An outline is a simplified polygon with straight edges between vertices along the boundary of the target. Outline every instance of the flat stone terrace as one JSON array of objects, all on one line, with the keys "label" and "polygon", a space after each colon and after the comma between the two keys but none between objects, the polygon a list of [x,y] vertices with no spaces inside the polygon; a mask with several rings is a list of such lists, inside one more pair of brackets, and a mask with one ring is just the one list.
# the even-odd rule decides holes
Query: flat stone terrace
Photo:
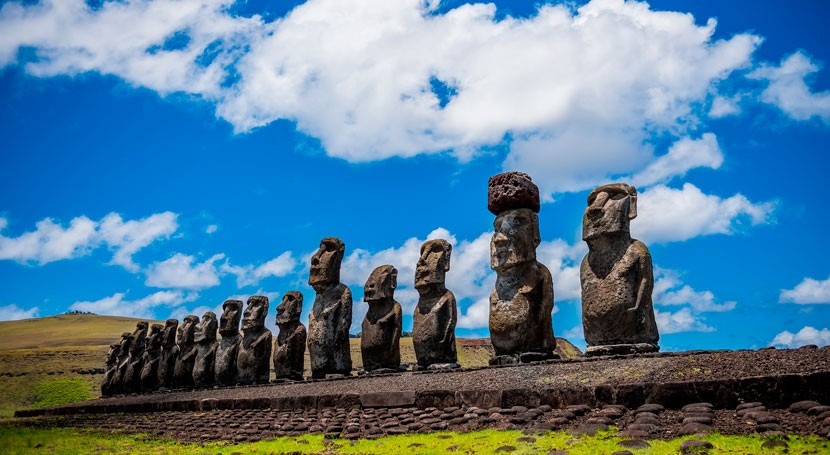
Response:
[{"label": "flat stone terrace", "polygon": [[690,403],[709,402],[715,409],[728,410],[746,402],[761,402],[771,409],[786,407],[799,400],[813,400],[830,404],[830,348],[817,348],[813,346],[794,350],[696,351],[630,356],[618,356],[555,361],[525,365],[430,372],[409,372],[376,376],[368,375],[338,379],[267,385],[168,391],[104,398],[64,407],[17,411],[16,417],[76,415],[81,414],[189,412],[261,410],[294,412],[380,409],[511,409],[516,406],[533,409],[543,406],[556,410],[575,405],[594,407],[620,405],[633,410],[646,403],[655,403],[675,411]]}]

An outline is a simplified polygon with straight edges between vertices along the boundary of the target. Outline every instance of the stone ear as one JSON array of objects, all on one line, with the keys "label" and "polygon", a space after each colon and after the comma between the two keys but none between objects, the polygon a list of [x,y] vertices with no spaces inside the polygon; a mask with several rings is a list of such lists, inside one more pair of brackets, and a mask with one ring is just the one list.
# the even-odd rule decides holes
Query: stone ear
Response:
[{"label": "stone ear", "polygon": [[532,228],[533,242],[534,246],[538,247],[541,243],[541,239],[538,219],[538,215],[534,212],[530,215],[532,216],[531,225],[532,223]]},{"label": "stone ear", "polygon": [[452,251],[452,246],[448,243],[446,243],[445,256],[443,271],[446,272],[450,270],[451,255]]},{"label": "stone ear", "polygon": [[629,213],[628,217],[630,221],[631,220],[637,217],[637,197],[638,199],[636,188],[630,186],[629,197]]},{"label": "stone ear", "polygon": [[390,273],[391,289],[396,289],[397,285],[397,270],[393,268],[391,272]]}]

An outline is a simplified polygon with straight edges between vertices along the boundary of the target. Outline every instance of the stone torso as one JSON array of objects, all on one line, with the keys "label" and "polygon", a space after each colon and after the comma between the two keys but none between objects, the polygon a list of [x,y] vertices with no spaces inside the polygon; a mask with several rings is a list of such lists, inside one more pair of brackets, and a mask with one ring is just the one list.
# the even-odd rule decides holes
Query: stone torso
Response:
[{"label": "stone torso", "polygon": [[280,326],[274,349],[273,360],[275,375],[278,379],[284,378],[298,380],[302,379],[304,368],[304,359],[307,336],[306,328],[300,323],[295,321]]},{"label": "stone torso", "polygon": [[361,349],[364,369],[368,371],[380,368],[398,369],[400,365],[400,353],[399,344],[402,320],[402,312],[400,304],[393,300],[386,308],[377,309],[370,308],[362,324],[361,341]]},{"label": "stone torso", "polygon": [[237,333],[226,337],[224,336],[219,340],[215,354],[214,370],[215,374],[216,382],[223,385],[233,385],[236,381],[236,361],[238,354],[238,350],[242,337]]},{"label": "stone torso", "polygon": [[455,329],[457,318],[456,298],[451,291],[447,290],[438,298],[420,298],[413,316],[413,327],[412,338],[418,364],[423,367],[433,364],[457,363],[457,356],[455,338]]},{"label": "stone torso", "polygon": [[179,347],[175,345],[172,346],[164,347],[161,352],[158,367],[158,379],[160,387],[169,387],[173,386],[173,379],[176,361],[178,356]]},{"label": "stone torso", "polygon": [[513,354],[525,352],[551,352],[555,347],[551,319],[553,300],[553,287],[550,272],[543,264],[533,261],[525,266],[515,268],[508,273],[500,273],[497,278],[495,288],[490,297],[490,324],[491,340],[497,355]]},{"label": "stone torso", "polygon": [[141,390],[147,391],[158,389],[158,370],[160,359],[159,353],[155,353],[145,352],[142,368],[140,375]]},{"label": "stone torso", "polygon": [[272,335],[270,331],[264,328],[259,328],[259,330],[247,330],[243,331],[242,341],[239,346],[237,358],[237,382],[242,383],[259,383],[268,382],[270,370],[270,362],[272,346]]},{"label": "stone torso", "polygon": [[174,369],[173,380],[175,386],[180,387],[193,386],[193,379],[192,375],[197,349],[195,345],[187,345],[179,347],[179,354],[177,357]]},{"label": "stone torso", "polygon": [[216,352],[218,344],[216,341],[208,343],[201,343],[197,345],[197,350],[194,363],[193,372],[193,376],[194,386],[202,387],[214,384],[215,380],[215,373],[214,369]]},{"label": "stone torso", "polygon": [[352,307],[352,297],[349,288],[341,283],[316,295],[312,309],[309,315],[308,340],[308,347],[312,372],[315,377],[323,377],[327,374],[350,374],[352,366],[349,339],[349,329],[351,325]]},{"label": "stone torso", "polygon": [[[651,259],[647,247],[641,242],[633,239],[625,250],[600,252],[590,251],[583,260],[581,270],[584,333],[589,346],[631,343],[656,343],[658,338],[651,300],[651,289],[640,290],[646,280],[646,287],[652,278],[644,276],[643,270],[651,270]],[[634,309],[639,296],[641,300],[639,308]]]}]

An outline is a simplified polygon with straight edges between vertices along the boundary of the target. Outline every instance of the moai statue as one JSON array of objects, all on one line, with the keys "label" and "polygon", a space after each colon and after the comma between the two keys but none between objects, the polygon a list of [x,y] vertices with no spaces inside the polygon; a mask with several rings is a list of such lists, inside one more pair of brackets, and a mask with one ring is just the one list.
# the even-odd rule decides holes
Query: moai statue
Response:
[{"label": "moai statue", "polygon": [[586,356],[655,352],[659,350],[659,336],[652,304],[653,276],[652,261],[648,248],[641,241],[630,238],[630,220],[637,216],[637,193],[635,188],[626,184],[618,183],[601,186],[592,191],[588,198],[588,205],[583,218],[583,240],[588,244],[589,252],[582,261],[580,273],[582,293],[582,313],[584,333],[588,346],[585,352]]},{"label": "moai statue", "polygon": [[136,328],[132,334],[132,339],[129,352],[129,362],[123,382],[124,392],[131,393],[140,391],[141,380],[141,371],[143,367],[143,356],[145,348],[148,325],[147,321],[141,321],[136,324]]},{"label": "moai statue", "polygon": [[177,343],[179,350],[174,369],[173,380],[174,387],[193,387],[193,369],[197,352],[197,347],[194,340],[196,326],[199,322],[199,318],[194,315],[189,315],[184,318],[182,323],[179,327],[179,331]]},{"label": "moai statue", "polygon": [[145,340],[145,347],[143,357],[143,363],[140,378],[140,391],[150,391],[158,389],[159,385],[159,376],[158,372],[160,363],[163,328],[162,324],[152,324]]},{"label": "moai statue", "polygon": [[312,257],[308,284],[316,291],[316,297],[309,315],[308,344],[312,377],[316,379],[324,378],[328,375],[350,375],[352,367],[350,351],[349,331],[352,320],[352,296],[348,287],[340,282],[340,268],[346,246],[339,238],[329,237],[322,240],[319,248]]},{"label": "moai statue", "polygon": [[364,301],[370,305],[362,324],[361,341],[361,351],[364,371],[369,372],[377,370],[399,370],[401,366],[399,345],[402,326],[402,312],[400,304],[394,300],[394,290],[397,285],[397,271],[392,265],[383,265],[373,270],[364,286]]},{"label": "moai statue", "polygon": [[120,351],[120,344],[110,344],[107,355],[105,375],[101,385],[101,395],[105,397],[113,394],[113,380],[116,375],[118,364],[118,359]]},{"label": "moai statue", "polygon": [[173,377],[176,361],[178,356],[179,348],[176,343],[176,336],[181,330],[177,319],[168,319],[165,323],[161,337],[161,349],[158,370],[158,384],[161,389],[167,389],[173,386]]},{"label": "moai statue", "polygon": [[497,272],[496,286],[490,296],[489,328],[495,355],[490,364],[507,364],[559,358],[554,352],[556,345],[552,326],[553,294],[553,282],[549,270],[536,260],[536,248],[541,242],[537,214],[540,208],[539,191],[528,175],[520,172],[507,172],[490,178],[488,185],[488,209],[496,216],[491,244],[491,268]]},{"label": "moai statue", "polygon": [[236,362],[238,354],[238,349],[242,338],[239,331],[240,320],[242,315],[242,310],[243,302],[239,300],[226,300],[223,304],[223,312],[221,316],[218,330],[221,336],[216,352],[215,359],[215,382],[220,385],[232,385],[236,383],[236,379],[237,371]]},{"label": "moai statue", "polygon": [[204,313],[201,322],[197,324],[194,333],[194,341],[197,347],[197,351],[192,374],[194,385],[198,387],[212,386],[215,382],[215,359],[217,347],[217,331],[218,325],[215,313],[209,311]]},{"label": "moai statue", "polygon": [[243,316],[241,326],[243,335],[239,348],[237,358],[237,375],[236,382],[242,384],[268,383],[269,379],[272,344],[272,333],[264,326],[269,307],[269,301],[267,297],[254,295],[249,298]]},{"label": "moai statue", "polygon": [[455,295],[445,287],[445,276],[450,267],[452,247],[446,240],[436,239],[425,242],[421,247],[421,255],[415,270],[415,287],[419,294],[419,302],[414,312],[412,337],[418,368],[458,368],[455,336],[455,329],[457,321],[457,309]]},{"label": "moai statue", "polygon": [[303,300],[303,295],[298,291],[289,291],[284,295],[280,304],[277,308],[276,323],[279,328],[279,332],[274,347],[273,362],[276,380],[303,380],[304,360],[307,336],[306,327],[300,322]]},{"label": "moai statue", "polygon": [[133,338],[132,333],[128,332],[123,332],[119,344],[119,350],[116,369],[110,388],[112,394],[120,394],[124,393],[124,380],[126,376],[130,361],[129,354]]}]

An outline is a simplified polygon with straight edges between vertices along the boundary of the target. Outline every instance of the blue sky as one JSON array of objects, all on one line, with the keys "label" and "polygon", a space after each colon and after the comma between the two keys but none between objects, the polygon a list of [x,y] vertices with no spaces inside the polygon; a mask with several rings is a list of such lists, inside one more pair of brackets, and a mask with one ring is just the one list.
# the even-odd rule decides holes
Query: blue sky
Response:
[{"label": "blue sky", "polygon": [[613,181],[631,182],[640,189],[639,216],[632,224],[633,235],[650,245],[656,271],[655,306],[664,350],[830,344],[830,270],[825,232],[830,223],[823,201],[830,139],[830,35],[826,2],[688,1],[497,2],[493,4],[407,0],[274,2],[217,0],[1,2],[0,16],[0,320],[56,315],[70,309],[161,319],[218,310],[225,298],[263,293],[275,301],[289,289],[305,294],[304,321],[315,295],[306,283],[309,257],[324,236],[338,236],[347,243],[342,277],[355,296],[353,329],[356,333],[366,309],[361,289],[372,268],[389,262],[399,268],[397,299],[409,315],[418,299],[411,282],[421,242],[443,236],[455,244],[448,284],[459,299],[458,336],[487,336],[487,298],[495,278],[488,259],[493,217],[486,209],[486,179],[504,170],[527,171],[542,190],[540,258],[553,272],[555,296],[554,332],[582,345],[578,268],[586,249],[579,233],[586,196],[593,187]]}]

